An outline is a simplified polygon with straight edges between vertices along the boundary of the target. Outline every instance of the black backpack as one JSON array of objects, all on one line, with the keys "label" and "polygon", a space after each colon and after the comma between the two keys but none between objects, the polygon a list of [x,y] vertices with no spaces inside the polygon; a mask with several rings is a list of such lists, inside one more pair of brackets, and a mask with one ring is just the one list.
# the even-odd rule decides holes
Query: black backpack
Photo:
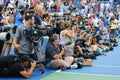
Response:
[{"label": "black backpack", "polygon": [[7,68],[14,63],[20,61],[19,57],[14,55],[8,55],[10,56],[5,56],[1,58],[0,59],[0,68]]}]

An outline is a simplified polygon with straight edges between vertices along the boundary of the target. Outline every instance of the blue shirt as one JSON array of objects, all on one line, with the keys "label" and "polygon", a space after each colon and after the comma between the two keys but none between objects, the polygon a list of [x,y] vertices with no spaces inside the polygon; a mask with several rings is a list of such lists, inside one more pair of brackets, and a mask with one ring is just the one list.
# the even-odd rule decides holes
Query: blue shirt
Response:
[{"label": "blue shirt", "polygon": [[22,23],[23,25],[23,21],[19,19],[23,16],[19,13],[18,13],[15,18],[15,26],[17,26],[17,27],[21,25]]},{"label": "blue shirt", "polygon": [[104,26],[105,25],[109,24],[109,22],[107,18],[104,22]]},{"label": "blue shirt", "polygon": [[37,14],[35,14],[34,16],[35,22],[35,24],[40,25],[42,25],[42,21],[39,15]]},{"label": "blue shirt", "polygon": [[63,6],[60,6],[60,12],[63,12],[64,10]]}]

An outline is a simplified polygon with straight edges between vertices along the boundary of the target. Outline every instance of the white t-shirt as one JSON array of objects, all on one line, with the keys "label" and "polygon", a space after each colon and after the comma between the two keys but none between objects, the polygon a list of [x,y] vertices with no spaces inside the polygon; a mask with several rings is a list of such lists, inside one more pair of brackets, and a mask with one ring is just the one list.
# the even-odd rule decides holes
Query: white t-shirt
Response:
[{"label": "white t-shirt", "polygon": [[101,14],[98,16],[103,17],[103,12],[98,13]]},{"label": "white t-shirt", "polygon": [[85,12],[87,15],[88,9],[88,5],[85,5]]},{"label": "white t-shirt", "polygon": [[110,6],[110,4],[108,3],[105,4],[106,9],[108,9]]},{"label": "white t-shirt", "polygon": [[94,18],[96,19],[93,18],[93,24],[94,26],[98,27],[98,22],[99,22],[98,18]]},{"label": "white t-shirt", "polygon": [[50,8],[52,4],[54,4],[53,0],[49,0],[51,1],[48,1],[47,5],[48,3]]},{"label": "white t-shirt", "polygon": [[109,13],[110,18],[112,18],[114,16],[112,12]]},{"label": "white t-shirt", "polygon": [[105,4],[103,3],[101,3],[100,6],[100,8],[104,9]]}]

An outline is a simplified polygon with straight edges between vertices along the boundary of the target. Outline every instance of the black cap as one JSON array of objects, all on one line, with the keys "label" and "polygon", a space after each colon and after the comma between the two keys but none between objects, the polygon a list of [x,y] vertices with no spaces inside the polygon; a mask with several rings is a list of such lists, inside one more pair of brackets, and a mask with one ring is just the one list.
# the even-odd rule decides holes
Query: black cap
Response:
[{"label": "black cap", "polygon": [[32,61],[32,57],[31,59],[28,55],[22,55],[20,59],[22,62],[27,61]]}]

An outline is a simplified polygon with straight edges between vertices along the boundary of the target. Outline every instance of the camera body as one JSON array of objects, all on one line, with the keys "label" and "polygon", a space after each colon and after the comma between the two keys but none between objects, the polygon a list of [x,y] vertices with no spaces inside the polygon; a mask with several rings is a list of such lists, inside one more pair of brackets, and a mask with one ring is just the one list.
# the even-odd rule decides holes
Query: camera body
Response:
[{"label": "camera body", "polygon": [[42,36],[50,36],[54,33],[52,33],[52,29],[50,28],[45,28],[39,29],[41,28],[34,26],[36,27],[31,26],[30,28],[24,30],[23,33],[25,36],[26,34],[26,37],[30,40],[35,43],[39,43],[37,42],[41,39],[39,38],[42,38]]},{"label": "camera body", "polygon": [[60,44],[59,46],[60,52],[62,49],[63,48],[66,46],[71,45],[71,41],[68,42],[64,44]]},{"label": "camera body", "polygon": [[0,28],[0,32],[7,32],[13,28],[9,26],[1,26]]}]

